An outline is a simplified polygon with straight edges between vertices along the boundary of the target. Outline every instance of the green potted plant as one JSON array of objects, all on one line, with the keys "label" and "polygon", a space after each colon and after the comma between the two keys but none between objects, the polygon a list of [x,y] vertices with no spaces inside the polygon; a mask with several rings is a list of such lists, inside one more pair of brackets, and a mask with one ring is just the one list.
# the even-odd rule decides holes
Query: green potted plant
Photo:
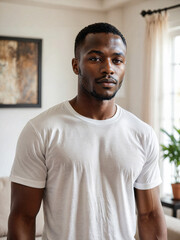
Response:
[{"label": "green potted plant", "polygon": [[163,129],[160,130],[167,135],[169,140],[167,144],[161,144],[161,148],[163,152],[163,157],[164,159],[168,158],[169,162],[174,165],[175,169],[174,178],[174,183],[171,184],[174,197],[174,199],[180,199],[180,129],[177,129],[175,126],[174,129],[175,130],[174,134],[170,134],[166,131]]}]

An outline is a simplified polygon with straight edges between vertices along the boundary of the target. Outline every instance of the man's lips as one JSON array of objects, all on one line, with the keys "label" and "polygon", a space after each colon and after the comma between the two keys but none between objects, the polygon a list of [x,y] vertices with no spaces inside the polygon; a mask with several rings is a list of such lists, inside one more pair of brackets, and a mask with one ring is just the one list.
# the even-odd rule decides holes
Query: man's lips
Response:
[{"label": "man's lips", "polygon": [[117,80],[113,78],[99,78],[101,79],[96,79],[96,83],[101,84],[102,83],[113,84],[117,84]]}]

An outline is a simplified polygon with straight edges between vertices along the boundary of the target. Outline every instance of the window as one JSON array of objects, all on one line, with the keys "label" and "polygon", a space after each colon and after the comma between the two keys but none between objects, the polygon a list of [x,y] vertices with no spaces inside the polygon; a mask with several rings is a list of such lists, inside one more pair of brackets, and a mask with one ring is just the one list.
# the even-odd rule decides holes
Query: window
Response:
[{"label": "window", "polygon": [[171,40],[172,46],[172,62],[171,66],[172,78],[172,125],[174,125],[178,127],[179,129],[180,125],[180,31],[179,34],[176,35],[172,37],[172,42]]},{"label": "window", "polygon": [[[163,102],[164,108],[164,115],[162,121],[162,125],[167,131],[172,132],[173,130],[173,125],[180,129],[180,30],[176,31],[171,31],[170,34],[170,56],[169,67],[170,71],[168,76],[169,76],[166,80],[164,88],[164,98]],[[163,163],[163,194],[171,194],[172,192],[171,187],[171,183],[173,180],[172,175],[173,177],[174,170],[170,163],[166,159]],[[163,142],[167,142],[166,141],[165,135],[162,139]]]}]

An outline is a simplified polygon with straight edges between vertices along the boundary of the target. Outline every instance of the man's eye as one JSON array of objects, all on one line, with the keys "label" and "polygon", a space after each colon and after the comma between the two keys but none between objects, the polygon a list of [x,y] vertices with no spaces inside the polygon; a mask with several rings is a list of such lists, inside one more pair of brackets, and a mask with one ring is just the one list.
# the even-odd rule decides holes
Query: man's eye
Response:
[{"label": "man's eye", "polygon": [[100,61],[100,58],[98,57],[92,57],[88,59],[95,62],[97,61]]},{"label": "man's eye", "polygon": [[123,60],[121,59],[115,59],[112,61],[116,64],[124,63],[123,62]]}]

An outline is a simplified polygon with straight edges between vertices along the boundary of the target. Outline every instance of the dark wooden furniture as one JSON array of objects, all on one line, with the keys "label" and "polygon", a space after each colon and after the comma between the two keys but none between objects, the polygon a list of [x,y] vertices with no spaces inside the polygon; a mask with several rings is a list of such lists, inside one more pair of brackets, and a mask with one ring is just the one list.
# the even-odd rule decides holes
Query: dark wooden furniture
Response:
[{"label": "dark wooden furniture", "polygon": [[177,210],[180,209],[180,200],[173,199],[171,196],[166,196],[161,198],[161,202],[162,206],[167,207],[172,209],[173,217],[177,217]]}]

